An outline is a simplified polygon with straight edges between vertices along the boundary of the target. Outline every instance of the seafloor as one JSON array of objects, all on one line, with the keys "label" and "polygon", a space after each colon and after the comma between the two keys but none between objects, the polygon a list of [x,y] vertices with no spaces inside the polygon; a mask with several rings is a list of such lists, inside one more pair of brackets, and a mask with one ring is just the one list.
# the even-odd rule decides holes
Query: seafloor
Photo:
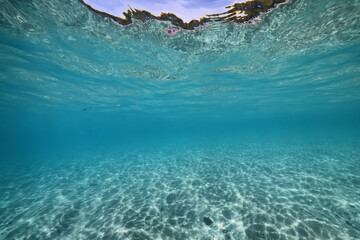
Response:
[{"label": "seafloor", "polygon": [[360,239],[360,149],[353,147],[341,147],[329,145],[278,146],[248,145],[228,145],[185,147],[176,146],[135,150],[118,150],[114,152],[107,151],[94,153],[72,154],[60,157],[53,156],[47,161],[38,160],[33,165],[2,173],[0,183],[0,239],[204,239]]}]

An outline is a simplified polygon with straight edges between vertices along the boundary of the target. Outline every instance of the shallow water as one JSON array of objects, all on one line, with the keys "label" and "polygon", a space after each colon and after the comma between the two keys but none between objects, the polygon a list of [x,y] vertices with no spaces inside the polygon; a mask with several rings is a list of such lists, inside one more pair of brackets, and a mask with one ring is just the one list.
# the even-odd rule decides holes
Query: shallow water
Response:
[{"label": "shallow water", "polygon": [[360,22],[360,2],[294,0],[263,16],[262,21],[252,25],[209,23],[197,32],[180,31],[170,37],[164,30],[170,26],[165,22],[154,21],[122,27],[90,11],[78,1],[6,1],[0,2],[0,239],[296,239],[360,239]]},{"label": "shallow water", "polygon": [[[1,178],[1,236],[5,239],[21,238],[32,239],[208,239],[354,239],[359,238],[360,210],[359,200],[360,168],[359,160],[360,155],[359,148],[328,145],[307,146],[240,144],[234,143],[230,145],[220,145],[210,148],[202,146],[174,146],[135,151],[127,149],[119,152],[103,152],[92,154],[85,153],[71,156],[72,160],[66,162],[59,157],[24,170],[19,174],[15,173]],[[210,227],[204,223],[205,216],[211,219]]]}]

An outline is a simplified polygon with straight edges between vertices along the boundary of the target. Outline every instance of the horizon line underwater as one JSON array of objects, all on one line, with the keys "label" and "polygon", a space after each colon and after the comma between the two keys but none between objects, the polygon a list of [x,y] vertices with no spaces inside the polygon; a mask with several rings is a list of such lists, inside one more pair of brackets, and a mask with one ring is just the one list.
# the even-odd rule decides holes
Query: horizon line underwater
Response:
[{"label": "horizon line underwater", "polygon": [[43,0],[23,1],[1,0],[0,8],[0,239],[47,239],[192,240],[237,240],[360,239],[360,1],[312,0],[189,1],[133,0],[129,2],[110,0]]}]

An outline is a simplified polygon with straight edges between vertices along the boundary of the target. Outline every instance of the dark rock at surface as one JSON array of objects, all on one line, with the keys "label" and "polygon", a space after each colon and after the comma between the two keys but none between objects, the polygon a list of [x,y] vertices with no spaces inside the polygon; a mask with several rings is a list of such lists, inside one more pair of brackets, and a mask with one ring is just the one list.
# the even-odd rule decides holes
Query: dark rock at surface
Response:
[{"label": "dark rock at surface", "polygon": [[[156,16],[147,11],[143,10],[134,9],[130,8],[127,12],[123,12],[125,18],[118,17],[101,11],[96,10],[82,0],[78,1],[83,4],[87,7],[92,11],[104,17],[109,18],[118,23],[122,25],[128,25],[134,22],[132,19],[136,19],[145,22],[154,19],[162,21],[168,21],[172,24],[180,28],[188,30],[193,30],[197,27],[211,21],[227,22],[240,23],[244,23],[248,22],[257,17],[262,13],[266,13],[271,9],[275,8],[277,4],[286,3],[286,0],[258,0],[248,1],[240,3],[236,3],[233,5],[227,7],[229,10],[225,12],[217,14],[210,14],[205,17],[200,18],[200,20],[192,20],[189,22],[185,22],[174,14],[172,13],[163,13],[162,12],[160,16]],[[243,13],[243,15],[239,15],[238,12]]]}]

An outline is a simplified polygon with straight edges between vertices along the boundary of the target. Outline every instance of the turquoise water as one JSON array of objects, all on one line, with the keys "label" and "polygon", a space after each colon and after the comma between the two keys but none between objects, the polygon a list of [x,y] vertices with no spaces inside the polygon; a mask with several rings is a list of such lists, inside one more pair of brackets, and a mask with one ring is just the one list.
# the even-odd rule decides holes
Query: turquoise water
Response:
[{"label": "turquoise water", "polygon": [[239,25],[210,22],[198,32],[180,31],[170,37],[164,30],[169,27],[167,22],[153,21],[122,27],[90,11],[77,0],[50,0],[18,1],[2,0],[0,7],[0,239],[295,239],[360,239],[360,2],[356,0],[342,1],[327,1],[293,0],[264,16],[256,24]]}]

